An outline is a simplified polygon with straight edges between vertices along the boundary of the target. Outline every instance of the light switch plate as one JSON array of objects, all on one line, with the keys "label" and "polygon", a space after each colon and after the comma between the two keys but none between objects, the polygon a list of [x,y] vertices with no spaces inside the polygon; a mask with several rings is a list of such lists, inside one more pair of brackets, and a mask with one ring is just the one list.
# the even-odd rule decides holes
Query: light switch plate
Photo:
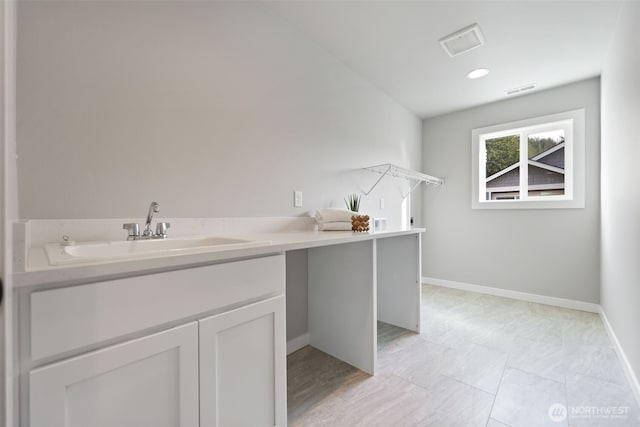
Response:
[{"label": "light switch plate", "polygon": [[301,207],[303,206],[302,191],[294,191],[294,207]]}]

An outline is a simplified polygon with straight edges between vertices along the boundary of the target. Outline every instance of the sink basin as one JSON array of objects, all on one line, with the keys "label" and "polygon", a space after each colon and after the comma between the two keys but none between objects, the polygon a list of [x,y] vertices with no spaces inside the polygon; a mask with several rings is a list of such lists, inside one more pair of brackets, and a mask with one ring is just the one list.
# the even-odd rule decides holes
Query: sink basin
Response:
[{"label": "sink basin", "polygon": [[135,258],[145,258],[175,254],[190,253],[199,253],[255,247],[268,245],[272,242],[264,241],[254,241],[242,239],[222,237],[206,237],[204,238],[184,238],[157,240],[115,241],[81,242],[67,246],[57,243],[45,244],[45,250],[51,265],[58,265],[72,263],[81,263],[94,261],[123,260]]}]

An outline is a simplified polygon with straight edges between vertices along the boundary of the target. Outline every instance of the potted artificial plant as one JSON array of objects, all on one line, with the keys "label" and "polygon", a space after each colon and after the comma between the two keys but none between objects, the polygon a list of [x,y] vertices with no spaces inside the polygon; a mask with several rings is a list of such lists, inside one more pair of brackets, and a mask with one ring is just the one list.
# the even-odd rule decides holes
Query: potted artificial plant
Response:
[{"label": "potted artificial plant", "polygon": [[[369,231],[369,215],[354,215],[351,217],[352,221],[352,231],[363,232]],[[345,198],[345,203],[348,209],[353,212],[359,212],[361,196],[356,194],[352,194]]]}]

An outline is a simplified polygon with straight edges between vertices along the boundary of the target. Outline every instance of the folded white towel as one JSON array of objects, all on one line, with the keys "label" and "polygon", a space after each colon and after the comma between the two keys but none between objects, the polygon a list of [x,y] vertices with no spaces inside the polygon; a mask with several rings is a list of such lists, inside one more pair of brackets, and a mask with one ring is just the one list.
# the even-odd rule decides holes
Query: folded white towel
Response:
[{"label": "folded white towel", "polygon": [[317,211],[316,218],[319,223],[344,222],[351,221],[351,216],[358,214],[349,210],[330,208],[325,209],[318,209]]},{"label": "folded white towel", "polygon": [[339,222],[333,222],[325,223],[321,222],[318,227],[320,231],[352,231],[352,221],[345,222],[347,221],[341,221]]}]

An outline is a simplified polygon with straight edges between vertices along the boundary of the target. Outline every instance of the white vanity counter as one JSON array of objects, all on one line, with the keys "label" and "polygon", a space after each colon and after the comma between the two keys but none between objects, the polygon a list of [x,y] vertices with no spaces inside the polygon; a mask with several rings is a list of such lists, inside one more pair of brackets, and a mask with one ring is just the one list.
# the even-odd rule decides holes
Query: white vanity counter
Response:
[{"label": "white vanity counter", "polygon": [[25,271],[14,275],[14,287],[45,287],[53,285],[69,285],[94,280],[102,280],[136,274],[145,274],[214,263],[234,259],[246,258],[303,249],[420,233],[425,230],[420,228],[388,230],[379,232],[358,233],[347,231],[330,231],[326,232],[302,230],[286,231],[216,232],[215,237],[237,238],[246,240],[257,244],[234,247],[221,246],[209,248],[205,247],[175,251],[158,252],[142,256],[133,256],[129,259],[112,259],[96,260],[59,265],[51,265],[43,247],[33,247],[25,251]]}]

